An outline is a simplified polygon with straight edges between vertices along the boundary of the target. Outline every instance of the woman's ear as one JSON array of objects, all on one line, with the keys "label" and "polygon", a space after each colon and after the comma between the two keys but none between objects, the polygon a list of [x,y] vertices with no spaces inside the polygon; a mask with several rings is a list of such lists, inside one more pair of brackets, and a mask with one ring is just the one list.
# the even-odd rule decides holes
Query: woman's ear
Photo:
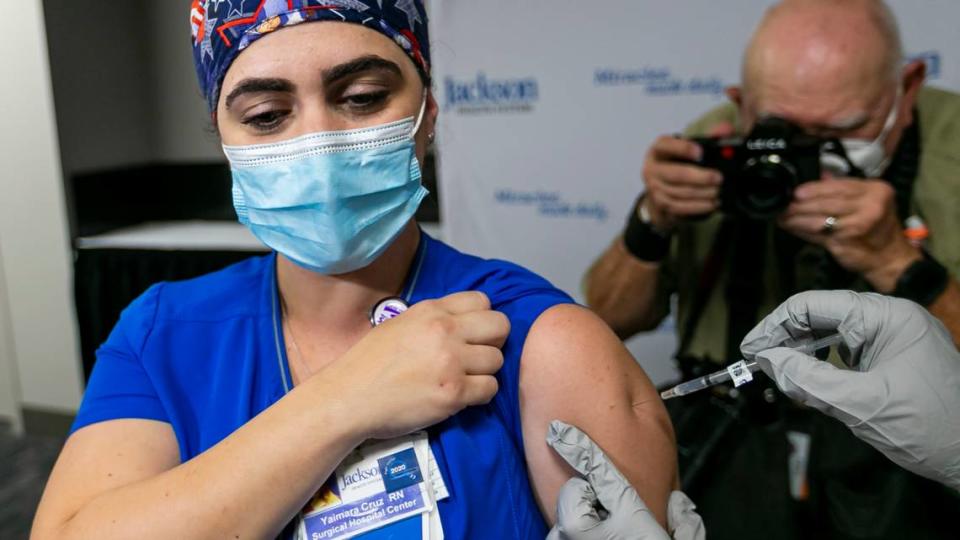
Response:
[{"label": "woman's ear", "polygon": [[432,90],[428,90],[426,100],[427,98],[424,122],[424,124],[426,131],[432,142],[433,134],[435,133],[436,123],[439,113],[439,107]]},{"label": "woman's ear", "polygon": [[436,123],[439,112],[439,107],[432,92],[428,90],[426,97],[426,101],[424,111],[424,115],[418,132],[415,136],[417,157],[420,163],[423,164],[430,145],[434,142],[435,138]]}]

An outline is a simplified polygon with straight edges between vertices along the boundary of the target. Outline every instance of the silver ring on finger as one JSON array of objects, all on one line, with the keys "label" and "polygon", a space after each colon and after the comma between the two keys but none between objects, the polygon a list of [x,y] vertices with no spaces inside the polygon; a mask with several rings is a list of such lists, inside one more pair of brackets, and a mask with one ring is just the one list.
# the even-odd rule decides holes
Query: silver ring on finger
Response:
[{"label": "silver ring on finger", "polygon": [[829,235],[833,233],[837,230],[839,223],[839,218],[835,216],[828,216],[825,220],[822,226],[821,231],[824,235]]}]

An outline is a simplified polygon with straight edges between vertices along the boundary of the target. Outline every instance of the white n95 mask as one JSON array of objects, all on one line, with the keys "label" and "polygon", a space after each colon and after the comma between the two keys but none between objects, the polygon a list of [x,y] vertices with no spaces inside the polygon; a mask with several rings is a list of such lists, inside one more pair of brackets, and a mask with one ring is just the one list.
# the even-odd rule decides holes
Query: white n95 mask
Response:
[{"label": "white n95 mask", "polygon": [[378,126],[353,130],[315,133],[272,144],[222,147],[232,168],[234,206],[240,222],[247,226],[259,240],[304,268],[326,275],[347,273],[368,266],[388,248],[412,217],[428,192],[421,184],[421,170],[415,154],[414,137],[424,116],[425,100],[418,116]]},{"label": "white n95 mask", "polygon": [[850,162],[862,171],[867,178],[879,178],[886,170],[891,160],[885,149],[885,144],[889,134],[896,122],[901,96],[901,90],[898,84],[895,99],[881,132],[874,140],[853,139],[845,138],[840,141]]}]

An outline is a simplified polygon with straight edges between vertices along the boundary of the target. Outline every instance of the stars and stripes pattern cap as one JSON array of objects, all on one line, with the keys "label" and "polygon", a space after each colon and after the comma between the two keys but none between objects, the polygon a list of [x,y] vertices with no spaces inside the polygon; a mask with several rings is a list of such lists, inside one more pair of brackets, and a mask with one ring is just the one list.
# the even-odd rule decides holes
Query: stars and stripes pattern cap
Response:
[{"label": "stars and stripes pattern cap", "polygon": [[426,14],[422,0],[193,0],[190,12],[194,60],[200,86],[210,111],[215,112],[222,82],[228,68],[240,52],[260,37],[282,28],[310,21],[340,21],[363,25],[387,36],[406,52],[426,80],[430,74],[429,42]]}]

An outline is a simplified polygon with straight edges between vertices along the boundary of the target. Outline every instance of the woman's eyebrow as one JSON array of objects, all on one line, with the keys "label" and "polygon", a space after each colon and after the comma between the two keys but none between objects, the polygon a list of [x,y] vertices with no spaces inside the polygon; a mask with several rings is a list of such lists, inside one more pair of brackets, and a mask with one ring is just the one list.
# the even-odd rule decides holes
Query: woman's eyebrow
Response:
[{"label": "woman's eyebrow", "polygon": [[366,55],[332,67],[322,71],[322,77],[325,84],[331,84],[344,78],[368,71],[383,71],[388,72],[397,76],[402,76],[402,72],[400,68],[396,63],[376,55]]},{"label": "woman's eyebrow", "polygon": [[225,99],[225,108],[229,110],[234,100],[244,94],[260,92],[286,92],[291,93],[295,91],[295,85],[288,80],[275,78],[250,78],[240,81]]}]

